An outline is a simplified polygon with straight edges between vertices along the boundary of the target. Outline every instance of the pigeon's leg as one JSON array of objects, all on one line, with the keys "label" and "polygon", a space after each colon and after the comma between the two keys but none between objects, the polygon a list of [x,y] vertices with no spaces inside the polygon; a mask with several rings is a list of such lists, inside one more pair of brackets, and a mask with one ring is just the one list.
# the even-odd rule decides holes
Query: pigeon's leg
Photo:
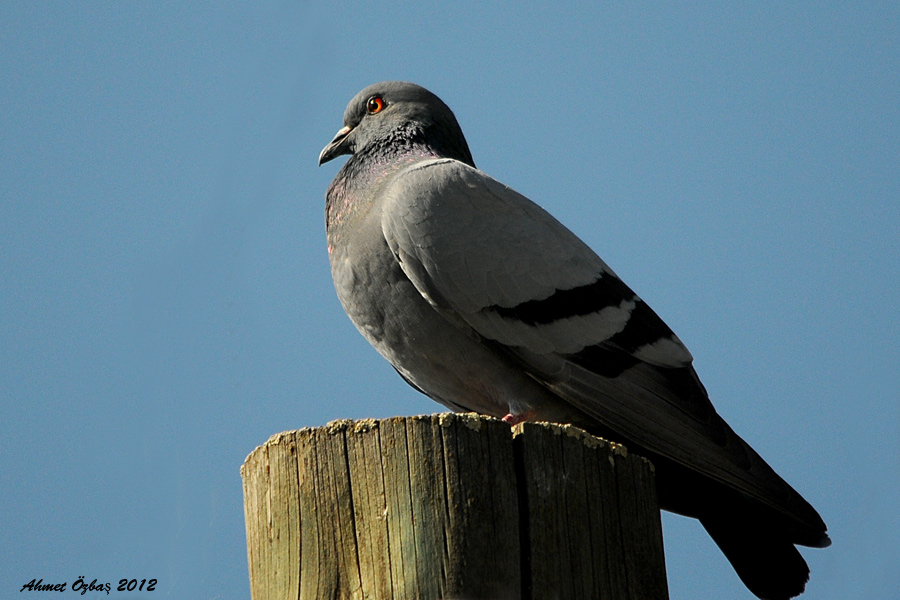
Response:
[{"label": "pigeon's leg", "polygon": [[525,412],[518,414],[509,413],[505,415],[501,420],[511,426],[514,426],[518,424],[532,419],[537,416],[536,411],[534,410],[529,410]]}]

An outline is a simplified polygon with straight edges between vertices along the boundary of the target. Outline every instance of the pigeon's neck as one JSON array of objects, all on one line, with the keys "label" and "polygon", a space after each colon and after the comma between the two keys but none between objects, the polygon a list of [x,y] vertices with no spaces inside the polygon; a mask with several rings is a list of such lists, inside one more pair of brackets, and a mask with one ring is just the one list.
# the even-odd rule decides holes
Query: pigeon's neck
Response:
[{"label": "pigeon's neck", "polygon": [[326,229],[330,229],[332,225],[344,219],[350,212],[363,210],[368,205],[375,193],[388,178],[399,170],[418,161],[441,157],[439,153],[424,145],[411,145],[399,148],[395,146],[377,153],[362,153],[351,156],[332,181],[326,193]]}]

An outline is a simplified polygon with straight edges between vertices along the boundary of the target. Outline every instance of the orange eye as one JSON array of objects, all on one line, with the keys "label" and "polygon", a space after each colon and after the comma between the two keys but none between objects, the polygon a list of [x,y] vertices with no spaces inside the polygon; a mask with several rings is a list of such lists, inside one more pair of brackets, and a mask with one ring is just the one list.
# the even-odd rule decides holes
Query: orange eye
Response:
[{"label": "orange eye", "polygon": [[369,114],[376,114],[382,110],[385,106],[383,99],[379,96],[374,96],[369,98],[366,105],[367,110]]}]

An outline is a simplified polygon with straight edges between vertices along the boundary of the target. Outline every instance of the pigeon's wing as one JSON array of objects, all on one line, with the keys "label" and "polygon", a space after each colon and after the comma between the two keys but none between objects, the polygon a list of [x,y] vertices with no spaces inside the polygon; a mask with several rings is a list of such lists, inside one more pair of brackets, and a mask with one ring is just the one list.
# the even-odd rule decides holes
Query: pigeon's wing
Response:
[{"label": "pigeon's wing", "polygon": [[516,357],[533,377],[597,421],[647,449],[744,492],[805,523],[813,524],[819,515],[718,417],[691,365],[691,354],[656,314],[616,276],[588,246],[539,206],[478,170],[451,159],[434,159],[414,164],[400,172],[383,192],[382,233],[403,270],[424,298],[444,317],[474,330],[483,339]]}]

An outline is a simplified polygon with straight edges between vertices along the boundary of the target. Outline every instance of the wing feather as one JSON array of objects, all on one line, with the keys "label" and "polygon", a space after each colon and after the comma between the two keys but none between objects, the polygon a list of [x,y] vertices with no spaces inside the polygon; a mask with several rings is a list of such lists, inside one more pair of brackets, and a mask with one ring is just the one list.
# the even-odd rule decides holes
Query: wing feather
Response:
[{"label": "wing feather", "polygon": [[382,214],[382,231],[391,249],[417,290],[441,313],[516,357],[534,378],[585,413],[643,447],[743,491],[798,519],[814,522],[818,514],[718,417],[691,365],[692,356],[672,331],[586,244],[535,203],[474,168],[451,159],[433,159],[408,167],[392,180]]}]

